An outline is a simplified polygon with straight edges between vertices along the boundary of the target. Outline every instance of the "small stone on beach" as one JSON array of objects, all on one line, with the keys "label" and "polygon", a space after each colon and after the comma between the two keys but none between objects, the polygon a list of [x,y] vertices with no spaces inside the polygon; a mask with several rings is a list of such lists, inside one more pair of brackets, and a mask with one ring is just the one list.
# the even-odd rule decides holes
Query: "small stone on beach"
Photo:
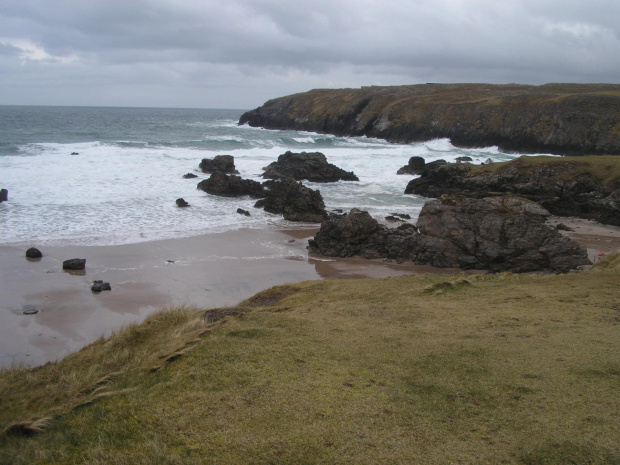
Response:
[{"label": "small stone on beach", "polygon": [[28,249],[25,254],[27,258],[35,259],[37,258],[41,258],[42,256],[42,252],[38,249],[34,247],[32,247]]},{"label": "small stone on beach", "polygon": [[75,259],[70,259],[63,262],[63,269],[66,270],[84,270],[85,268],[86,259],[73,258]]},{"label": "small stone on beach", "polygon": [[101,280],[97,280],[92,283],[91,290],[92,292],[96,293],[107,290],[111,290],[111,286],[109,282],[104,282]]}]

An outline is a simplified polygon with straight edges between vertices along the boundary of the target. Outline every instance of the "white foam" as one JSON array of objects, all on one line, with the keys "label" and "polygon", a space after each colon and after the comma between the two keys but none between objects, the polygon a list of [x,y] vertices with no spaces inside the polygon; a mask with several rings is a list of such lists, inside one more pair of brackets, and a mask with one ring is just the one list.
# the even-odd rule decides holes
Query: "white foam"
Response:
[{"label": "white foam", "polygon": [[[294,131],[272,131],[238,125],[229,119],[203,123],[209,130],[202,140],[182,141],[178,144],[151,145],[146,141],[55,143],[26,144],[20,147],[20,156],[0,156],[0,168],[3,174],[3,188],[9,189],[9,202],[0,203],[0,243],[34,243],[119,244],[193,235],[242,228],[286,227],[291,225],[280,217],[253,208],[255,200],[247,198],[221,198],[208,195],[196,189],[197,182],[206,177],[197,169],[201,159],[225,153],[231,154],[242,177],[261,181],[262,169],[287,150],[302,151],[284,142],[288,140],[295,144],[309,144],[326,155],[328,161],[357,175],[361,181],[326,184],[305,183],[311,188],[320,190],[328,209],[365,208],[378,218],[394,212],[417,215],[425,199],[402,194],[411,177],[395,174],[413,156],[421,156],[430,161],[442,158],[452,162],[457,156],[470,156],[478,161],[511,159],[515,156],[500,153],[496,147],[481,149],[457,149],[446,139],[423,143],[399,145],[362,137],[350,138]],[[184,209],[176,207],[175,200],[180,197],[189,202],[192,207]],[[236,214],[238,207],[251,211],[251,217]],[[231,142],[237,144],[222,151],[217,144]],[[200,175],[195,179],[182,178],[189,171]],[[221,133],[213,132],[219,126]]]}]

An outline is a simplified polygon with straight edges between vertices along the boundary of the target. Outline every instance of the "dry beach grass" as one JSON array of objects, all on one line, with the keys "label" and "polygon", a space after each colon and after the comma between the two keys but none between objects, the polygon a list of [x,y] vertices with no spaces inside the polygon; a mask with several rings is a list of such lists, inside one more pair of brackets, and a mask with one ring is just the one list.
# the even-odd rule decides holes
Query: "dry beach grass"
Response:
[{"label": "dry beach grass", "polygon": [[620,350],[618,287],[620,274],[618,252],[584,272],[561,275],[418,275],[369,280],[326,280],[280,286],[267,290],[231,309],[208,313],[187,307],[163,311],[56,363],[37,368],[4,370],[0,375],[0,463],[90,463],[94,464],[209,463],[227,464],[380,463],[620,463]]}]

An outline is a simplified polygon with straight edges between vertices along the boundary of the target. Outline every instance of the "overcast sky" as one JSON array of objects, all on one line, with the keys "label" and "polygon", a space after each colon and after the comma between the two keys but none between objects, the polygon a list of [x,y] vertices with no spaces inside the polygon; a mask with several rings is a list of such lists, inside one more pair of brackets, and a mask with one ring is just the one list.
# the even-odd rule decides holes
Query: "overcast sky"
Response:
[{"label": "overcast sky", "polygon": [[194,107],[251,109],[271,98],[314,89],[442,82],[541,83],[554,82],[597,82],[620,83],[620,0],[158,0],[0,0],[0,104]]}]

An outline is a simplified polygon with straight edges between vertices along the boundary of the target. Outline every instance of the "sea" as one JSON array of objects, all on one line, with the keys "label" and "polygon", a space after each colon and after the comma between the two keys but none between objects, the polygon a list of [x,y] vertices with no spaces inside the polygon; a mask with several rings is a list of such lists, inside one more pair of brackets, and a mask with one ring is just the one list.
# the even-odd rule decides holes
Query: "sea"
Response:
[{"label": "sea", "polygon": [[[293,223],[254,207],[255,200],[248,198],[225,198],[209,195],[195,188],[199,181],[208,177],[199,170],[201,159],[225,154],[232,155],[241,177],[260,181],[263,168],[286,152],[323,152],[329,162],[357,175],[360,181],[320,184],[303,181],[307,186],[321,192],[328,211],[362,208],[381,221],[391,213],[409,214],[414,222],[427,198],[403,194],[406,186],[413,176],[395,174],[413,156],[421,156],[428,162],[440,159],[453,162],[457,157],[468,156],[476,163],[510,160],[521,155],[501,153],[496,146],[478,149],[459,149],[444,139],[421,143],[397,144],[365,137],[344,137],[297,131],[260,129],[237,124],[243,110],[206,109],[24,106],[0,106],[0,188],[8,189],[8,201],[0,203],[0,245],[114,245],[195,236],[207,233],[256,228],[290,229],[315,225]],[[184,198],[192,207],[179,209],[174,201]],[[250,217],[237,214],[238,207],[250,211]],[[184,179],[185,173],[195,173],[198,178]]]}]

